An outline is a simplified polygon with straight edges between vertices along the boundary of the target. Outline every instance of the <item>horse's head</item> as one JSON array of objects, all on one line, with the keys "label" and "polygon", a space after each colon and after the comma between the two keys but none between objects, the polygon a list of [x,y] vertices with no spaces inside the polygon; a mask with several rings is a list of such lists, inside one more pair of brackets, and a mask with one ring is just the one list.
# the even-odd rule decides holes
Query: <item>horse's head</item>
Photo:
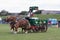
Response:
[{"label": "horse's head", "polygon": [[16,17],[14,16],[7,16],[5,20],[7,22],[15,21],[16,19]]}]

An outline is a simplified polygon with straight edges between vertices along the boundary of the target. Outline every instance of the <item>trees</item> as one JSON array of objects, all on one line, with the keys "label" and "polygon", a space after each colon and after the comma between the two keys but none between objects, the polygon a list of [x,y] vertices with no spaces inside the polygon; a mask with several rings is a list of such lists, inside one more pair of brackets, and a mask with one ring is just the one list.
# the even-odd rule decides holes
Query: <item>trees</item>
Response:
[{"label": "trees", "polygon": [[3,9],[0,13],[1,16],[6,16],[8,13],[8,11],[4,10]]},{"label": "trees", "polygon": [[28,12],[26,11],[22,11],[18,14],[21,15],[27,15]]}]

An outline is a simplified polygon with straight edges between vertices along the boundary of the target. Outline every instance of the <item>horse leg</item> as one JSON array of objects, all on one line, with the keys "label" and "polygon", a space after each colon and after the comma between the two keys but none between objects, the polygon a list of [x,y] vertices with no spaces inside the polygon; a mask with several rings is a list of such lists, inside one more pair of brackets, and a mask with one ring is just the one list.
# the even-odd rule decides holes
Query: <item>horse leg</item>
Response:
[{"label": "horse leg", "polygon": [[25,30],[25,28],[22,28],[22,34]]},{"label": "horse leg", "polygon": [[17,31],[17,32],[21,32],[19,30],[22,28],[18,28]]},{"label": "horse leg", "polygon": [[14,30],[14,26],[11,25],[11,29],[10,29],[12,33]]},{"label": "horse leg", "polygon": [[22,32],[25,31],[23,32],[28,33],[28,30],[26,28],[22,28]]},{"label": "horse leg", "polygon": [[32,28],[28,27],[30,28],[25,28],[25,33],[27,34],[30,30]]},{"label": "horse leg", "polygon": [[26,35],[28,32],[28,30],[25,30]]},{"label": "horse leg", "polygon": [[15,29],[14,34],[17,34],[18,28],[16,26]]},{"label": "horse leg", "polygon": [[29,22],[28,21],[25,29],[25,33],[27,34],[31,29],[31,26]]},{"label": "horse leg", "polygon": [[11,32],[13,32],[12,26],[11,29],[10,28]]}]

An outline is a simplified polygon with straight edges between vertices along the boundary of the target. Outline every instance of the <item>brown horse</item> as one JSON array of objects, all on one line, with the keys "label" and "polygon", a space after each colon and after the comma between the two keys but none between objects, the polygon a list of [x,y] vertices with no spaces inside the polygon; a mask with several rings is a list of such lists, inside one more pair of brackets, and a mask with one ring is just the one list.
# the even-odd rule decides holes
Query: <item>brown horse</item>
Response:
[{"label": "brown horse", "polygon": [[29,21],[25,19],[23,19],[19,16],[17,21],[17,17],[15,16],[7,16],[6,18],[6,22],[10,23],[11,30],[16,31],[14,32],[15,34],[18,30],[18,28],[22,28],[22,32],[24,30],[27,34],[27,32],[30,27]]},{"label": "brown horse", "polygon": [[9,30],[14,31],[14,25],[16,22],[16,16],[7,16],[5,20],[5,21],[9,23],[11,28],[11,29]]},{"label": "brown horse", "polygon": [[17,33],[18,29],[19,28],[25,29],[23,30],[25,31],[23,32],[28,33],[29,30],[31,26],[30,25],[29,21],[25,19],[21,19],[17,21],[15,25],[15,33]]}]

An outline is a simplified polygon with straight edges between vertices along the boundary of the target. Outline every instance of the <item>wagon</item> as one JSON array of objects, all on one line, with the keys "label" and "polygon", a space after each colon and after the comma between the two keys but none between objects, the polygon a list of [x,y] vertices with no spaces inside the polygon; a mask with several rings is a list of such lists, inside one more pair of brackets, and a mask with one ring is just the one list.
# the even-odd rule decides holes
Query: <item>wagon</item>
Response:
[{"label": "wagon", "polygon": [[31,24],[31,28],[34,32],[37,31],[41,31],[42,33],[42,31],[46,32],[47,30],[47,20],[42,20],[37,17],[32,17],[30,18],[29,19],[29,23]]}]

